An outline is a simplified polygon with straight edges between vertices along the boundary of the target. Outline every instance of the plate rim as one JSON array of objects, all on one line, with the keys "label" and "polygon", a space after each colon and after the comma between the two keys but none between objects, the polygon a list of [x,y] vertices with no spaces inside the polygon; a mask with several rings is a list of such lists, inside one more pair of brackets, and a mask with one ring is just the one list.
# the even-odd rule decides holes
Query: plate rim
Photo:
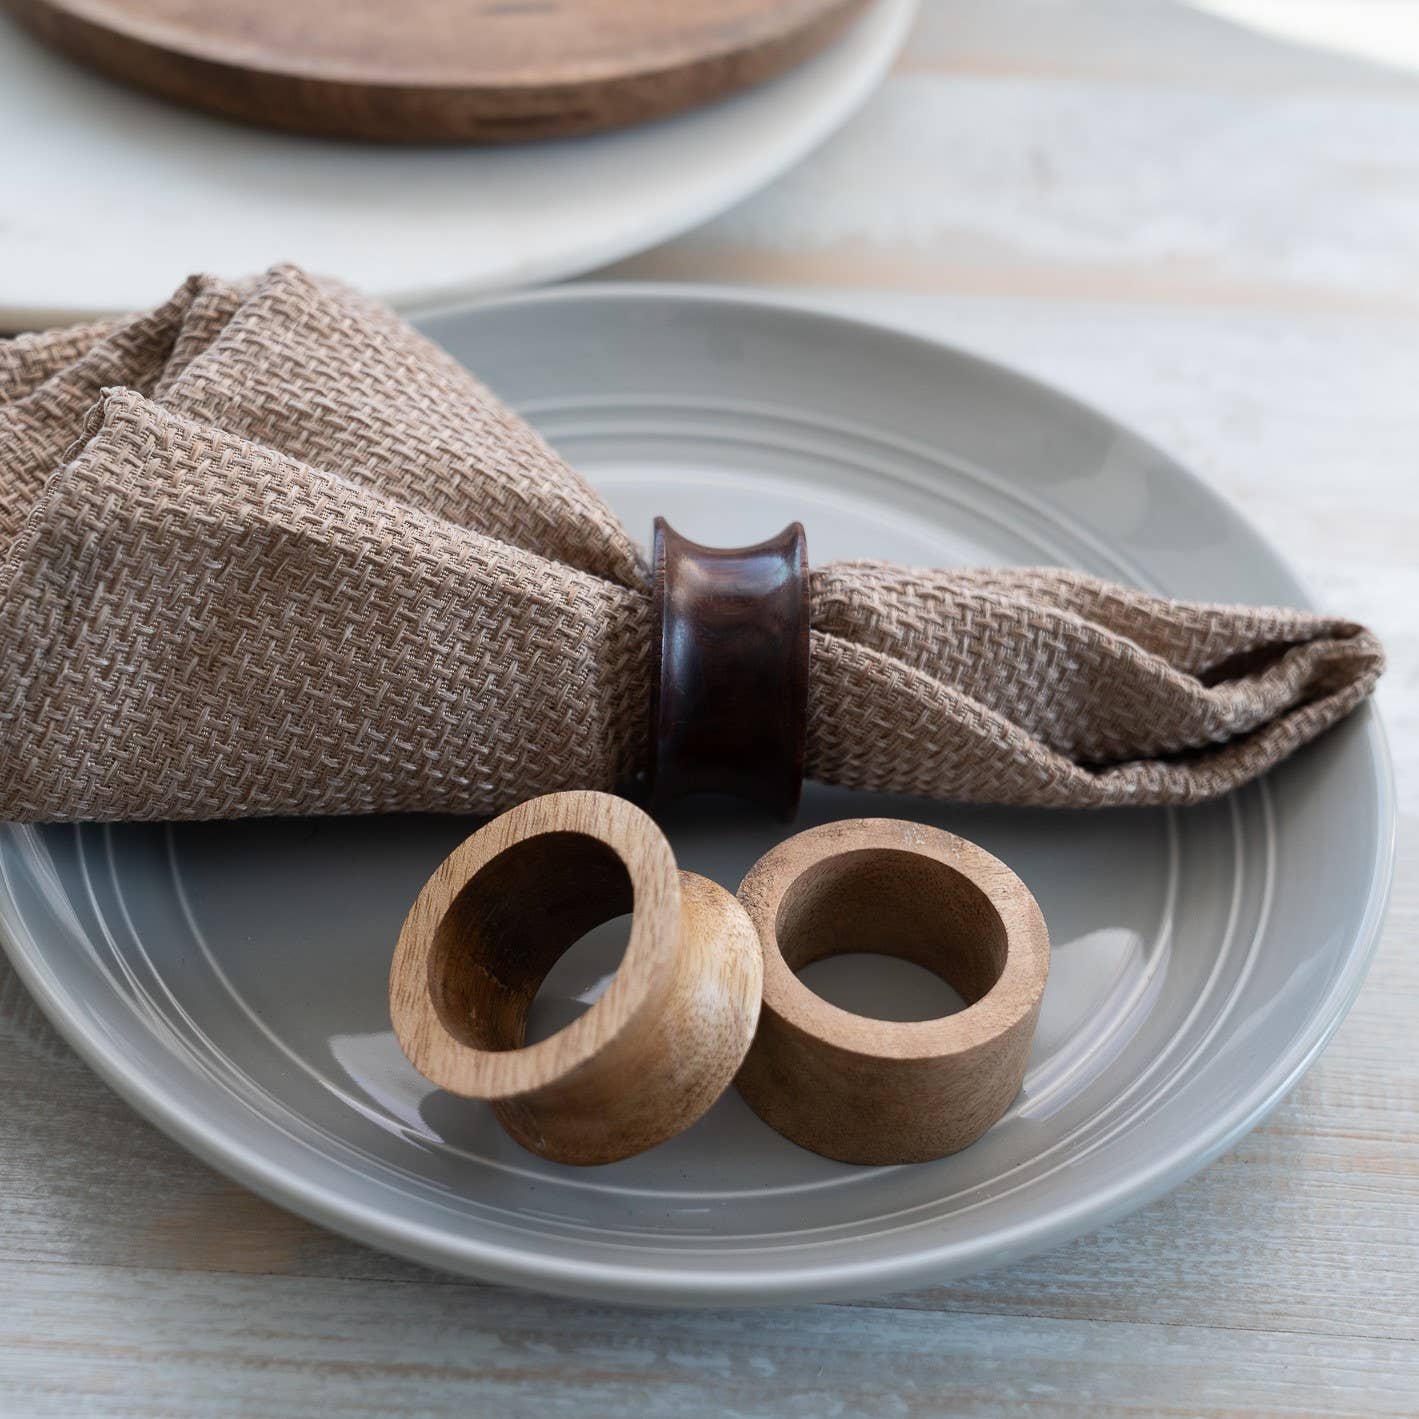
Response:
[{"label": "plate rim", "polygon": [[[622,1263],[529,1253],[520,1247],[409,1221],[334,1190],[305,1182],[299,1170],[270,1160],[196,1114],[177,1092],[134,1065],[119,1048],[108,1048],[84,1017],[84,1002],[69,999],[45,961],[43,945],[30,932],[17,932],[8,865],[0,858],[0,946],[50,1022],[92,1069],[138,1112],[203,1161],[269,1200],[314,1222],[377,1248],[432,1267],[573,1297],[674,1306],[790,1304],[866,1296],[931,1284],[945,1276],[974,1274],[1016,1261],[1112,1223],[1185,1181],[1233,1145],[1275,1109],[1323,1051],[1359,994],[1380,941],[1393,883],[1397,830],[1397,797],[1391,753],[1380,713],[1373,700],[1356,712],[1377,777],[1376,853],[1363,910],[1350,936],[1344,963],[1301,1028],[1244,1093],[1204,1128],[1129,1169],[1109,1188],[1065,1201],[1008,1227],[891,1257],[781,1264],[751,1273],[683,1270],[664,1263]],[[946,354],[1126,434],[1162,462],[1198,497],[1268,550],[1308,607],[1314,598],[1283,552],[1238,508],[1193,471],[1111,415],[1066,391],[948,341],[937,340],[892,322],[849,315],[811,296],[681,283],[600,281],[442,303],[411,313],[416,323],[508,306],[590,301],[692,302],[778,313],[858,335],[902,341],[933,357]],[[7,833],[33,829],[6,823]]]}]

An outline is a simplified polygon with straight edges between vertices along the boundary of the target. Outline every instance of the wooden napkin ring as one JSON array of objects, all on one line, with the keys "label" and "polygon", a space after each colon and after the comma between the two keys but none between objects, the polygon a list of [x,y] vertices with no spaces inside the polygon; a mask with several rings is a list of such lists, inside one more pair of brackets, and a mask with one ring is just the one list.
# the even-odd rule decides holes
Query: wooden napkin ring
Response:
[{"label": "wooden napkin ring", "polygon": [[[670,847],[651,819],[626,800],[596,792],[564,792],[531,800],[489,823],[455,849],[424,886],[403,924],[390,973],[390,1008],[397,1039],[414,1066],[435,1084],[455,1094],[490,1101],[502,1125],[522,1145],[547,1159],[574,1164],[606,1163],[638,1153],[684,1129],[704,1112],[730,1083],[752,1040],[761,1004],[762,963],[755,930],[733,895],[705,878],[677,870]],[[548,1039],[524,1046],[528,1009],[553,963],[592,926],[633,911],[629,942],[612,983],[582,1016]]]},{"label": "wooden napkin ring", "polygon": [[655,630],[653,669],[653,797],[660,806],[684,795],[710,791],[734,795],[763,805],[787,820],[793,817],[801,794],[807,723],[809,632],[806,538],[801,524],[795,522],[774,538],[752,546],[730,549],[704,547],[677,534],[662,517],[655,519],[653,539]]},{"label": "wooden napkin ring", "polygon": [[[1007,866],[974,844],[935,828],[886,818],[831,823],[794,836],[761,858],[740,887],[739,896],[757,928],[764,954],[764,999],[758,1034],[736,1081],[741,1095],[766,1122],[798,1144],[836,1160],[864,1164],[890,1164],[931,1160],[973,1143],[1001,1117],[1019,1091],[1048,972],[1049,946],[1046,924],[1030,891]],[[928,1021],[891,1022],[854,1015],[817,996],[794,973],[815,960],[856,951],[890,955],[914,962],[947,980],[968,1004],[957,1014]]]}]

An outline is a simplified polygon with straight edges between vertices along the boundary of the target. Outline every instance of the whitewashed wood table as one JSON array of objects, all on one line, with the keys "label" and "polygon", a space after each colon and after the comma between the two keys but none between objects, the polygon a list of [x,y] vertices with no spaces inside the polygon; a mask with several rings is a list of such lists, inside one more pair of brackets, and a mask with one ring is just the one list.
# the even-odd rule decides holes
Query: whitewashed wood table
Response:
[{"label": "whitewashed wood table", "polygon": [[1397,762],[1402,819],[1398,875],[1386,937],[1363,995],[1321,1062],[1267,1124],[1179,1191],[1106,1231],[997,1274],[873,1302],[772,1312],[648,1313],[560,1302],[435,1275],[339,1239],[272,1207],[194,1161],[119,1102],[55,1035],[5,965],[0,977],[0,1415],[42,1415],[623,1414],[712,1415],[1390,1415],[1419,1411],[1419,545],[1419,74],[1278,42],[1168,0],[931,0],[888,86],[835,141],[772,190],[694,235],[624,264],[612,275],[785,285],[812,299],[939,336],[1054,381],[1164,444],[1262,523],[1329,603],[1367,620],[1387,638],[1393,663],[1380,695]]}]

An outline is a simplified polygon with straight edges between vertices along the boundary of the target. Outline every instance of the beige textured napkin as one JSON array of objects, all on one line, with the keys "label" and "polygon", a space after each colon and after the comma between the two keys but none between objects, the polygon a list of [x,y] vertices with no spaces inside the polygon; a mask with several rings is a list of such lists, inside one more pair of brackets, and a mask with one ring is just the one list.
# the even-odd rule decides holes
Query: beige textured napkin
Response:
[{"label": "beige textured napkin", "polygon": [[[15,819],[185,818],[419,810],[491,813],[539,792],[626,784],[647,762],[651,612],[646,571],[638,549],[597,495],[474,378],[385,309],[345,289],[284,267],[244,285],[194,277],[161,309],[129,321],[22,337],[0,347],[0,816]],[[851,561],[813,571],[808,773],[831,783],[968,800],[1051,805],[1187,803],[1222,793],[1262,772],[1348,713],[1369,693],[1383,666],[1377,639],[1346,620],[1287,611],[1171,602],[1060,570],[926,570]]]}]

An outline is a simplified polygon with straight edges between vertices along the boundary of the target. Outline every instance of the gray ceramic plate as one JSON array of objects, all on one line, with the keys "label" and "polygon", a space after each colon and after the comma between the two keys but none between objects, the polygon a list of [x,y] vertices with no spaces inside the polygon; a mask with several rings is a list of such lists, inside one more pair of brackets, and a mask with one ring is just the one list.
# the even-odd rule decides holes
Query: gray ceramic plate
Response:
[{"label": "gray ceramic plate", "polygon": [[[1014,866],[1038,895],[1055,941],[1052,973],[1024,1092],[1003,1122],[965,1153],[925,1166],[863,1169],[823,1161],[776,1136],[731,1094],[685,1135],[636,1159],[590,1172],[544,1164],[511,1144],[485,1109],[435,1092],[402,1059],[386,1017],[386,973],[398,924],[425,875],[471,824],[437,819],[254,822],[176,827],[5,828],[0,835],[0,926],[15,965],[68,1040],[132,1103],[194,1151],[276,1201],[365,1241],[446,1268],[571,1294],[668,1303],[767,1302],[884,1292],[1004,1262],[1104,1223],[1177,1183],[1254,1126],[1315,1058],[1357,992],[1378,933],[1389,878],[1394,808],[1380,725],[1368,710],[1232,800],[1188,811],[1018,812],[810,790],[799,826],[864,813],[925,818],[978,841]],[[522,296],[427,318],[426,328],[535,421],[639,531],[664,512],[688,535],[717,544],[756,539],[801,516],[814,559],[873,555],[917,563],[1063,562],[1166,593],[1239,601],[1305,603],[1305,591],[1253,528],[1169,459],[1098,415],[1013,374],[932,343],[780,305],[666,289],[595,286]],[[732,886],[781,829],[709,801],[667,825],[681,863]],[[814,985],[839,1001],[882,1012],[950,1008],[891,963],[854,958],[815,967]],[[564,961],[543,996],[542,1033],[575,1011],[617,959],[605,932]]]}]

